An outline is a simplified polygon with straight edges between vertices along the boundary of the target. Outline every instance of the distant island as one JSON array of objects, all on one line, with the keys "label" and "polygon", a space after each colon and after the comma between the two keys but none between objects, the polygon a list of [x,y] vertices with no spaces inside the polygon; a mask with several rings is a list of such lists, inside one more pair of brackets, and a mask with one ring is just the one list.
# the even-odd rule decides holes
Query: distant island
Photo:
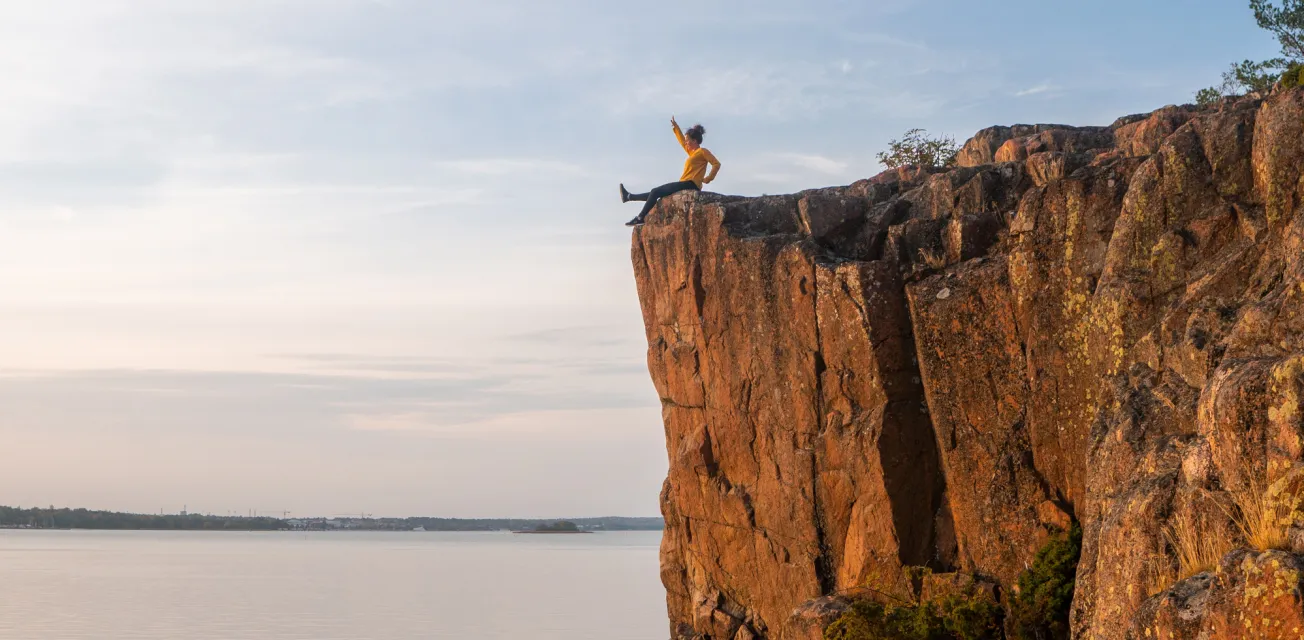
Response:
[{"label": "distant island", "polygon": [[532,529],[515,531],[512,533],[525,534],[585,534],[592,533],[592,531],[581,529],[576,523],[569,521],[559,521],[552,523],[540,524]]},{"label": "distant island", "polygon": [[[544,519],[478,519],[426,518],[415,517],[393,520],[383,519],[376,524],[387,527],[391,523],[397,527],[422,528],[428,531],[518,531],[535,529],[540,526],[559,522],[558,518]],[[587,531],[661,531],[664,527],[664,520],[660,517],[619,517],[609,516],[588,518],[563,518],[562,521],[574,523],[577,527]]]},{"label": "distant island", "polygon": [[[554,519],[469,519],[418,517],[396,518],[376,518],[365,515],[303,518],[198,514],[183,512],[175,514],[145,514],[90,510],[82,508],[28,508],[0,506],[0,529],[170,530],[226,531],[269,531],[286,530],[309,531],[367,531],[444,532],[507,531],[545,533],[584,533],[598,531],[661,531],[665,524],[660,517],[610,517]],[[575,531],[549,530],[560,525],[575,526]]]}]

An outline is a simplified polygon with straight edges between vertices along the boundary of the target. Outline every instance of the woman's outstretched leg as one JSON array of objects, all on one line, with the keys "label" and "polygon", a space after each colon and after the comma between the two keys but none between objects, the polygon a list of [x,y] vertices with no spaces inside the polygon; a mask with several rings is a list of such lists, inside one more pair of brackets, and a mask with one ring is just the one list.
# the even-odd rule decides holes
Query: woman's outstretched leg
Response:
[{"label": "woman's outstretched leg", "polygon": [[672,184],[669,184],[656,187],[646,194],[632,194],[629,199],[634,200],[646,201],[640,212],[637,216],[626,224],[630,226],[641,224],[645,221],[647,215],[660,199],[674,192],[669,190]]},{"label": "woman's outstretched leg", "polygon": [[647,215],[660,199],[678,192],[691,189],[695,190],[699,187],[691,181],[684,181],[662,185],[655,188],[646,194],[633,194],[629,195],[629,200],[646,200],[645,204],[639,214],[633,219],[626,223],[627,227],[644,223]]}]

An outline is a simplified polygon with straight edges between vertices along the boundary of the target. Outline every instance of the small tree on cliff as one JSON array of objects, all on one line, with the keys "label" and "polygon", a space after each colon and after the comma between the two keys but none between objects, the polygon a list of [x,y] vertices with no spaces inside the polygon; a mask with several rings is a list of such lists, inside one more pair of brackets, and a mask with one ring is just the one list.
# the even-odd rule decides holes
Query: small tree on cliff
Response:
[{"label": "small tree on cliff", "polygon": [[1287,86],[1294,86],[1299,80],[1300,68],[1304,61],[1304,0],[1283,0],[1280,7],[1272,0],[1250,0],[1249,5],[1260,27],[1272,33],[1278,40],[1282,56],[1259,62],[1248,60],[1233,64],[1223,75],[1222,85],[1203,89],[1196,93],[1196,103],[1207,106],[1223,96],[1270,89],[1279,79],[1286,80]]},{"label": "small tree on cliff", "polygon": [[1284,58],[1274,58],[1259,62],[1248,60],[1233,64],[1222,76],[1222,82],[1219,86],[1202,89],[1196,93],[1196,103],[1202,106],[1206,106],[1225,96],[1240,95],[1248,92],[1265,91],[1272,87],[1291,64]]},{"label": "small tree on cliff", "polygon": [[1275,3],[1269,0],[1250,0],[1250,7],[1254,13],[1259,26],[1271,32],[1276,36],[1281,47],[1282,55],[1289,60],[1296,61],[1304,60],[1304,0],[1283,0],[1282,7],[1277,7]]},{"label": "small tree on cliff", "polygon": [[953,138],[944,136],[932,137],[923,129],[910,129],[898,140],[889,141],[889,150],[877,153],[877,159],[889,169],[910,165],[929,167],[945,167],[954,163],[958,150]]}]

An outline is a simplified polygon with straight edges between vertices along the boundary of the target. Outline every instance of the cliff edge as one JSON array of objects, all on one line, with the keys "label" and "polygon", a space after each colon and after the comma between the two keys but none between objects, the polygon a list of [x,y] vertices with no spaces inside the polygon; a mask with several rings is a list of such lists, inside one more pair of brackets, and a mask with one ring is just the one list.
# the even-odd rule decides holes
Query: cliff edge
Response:
[{"label": "cliff edge", "polygon": [[1241,541],[1217,566],[1173,584],[1155,584],[1179,561],[1173,523],[1197,523],[1202,535],[1238,541],[1228,491],[1292,478],[1304,460],[1299,398],[1304,382],[1304,88],[1226,102],[1213,108],[1169,107],[1099,127],[1024,125],[984,129],[964,145],[955,168],[895,170],[843,187],[756,198],[687,193],[665,199],[633,236],[633,259],[648,341],[650,374],[661,399],[671,469],[660,497],[666,526],[660,559],[674,638],[719,640],[817,638],[848,596],[909,600],[920,590],[918,567],[931,568],[933,580],[961,574],[990,582],[1004,602],[1050,537],[1079,522],[1084,534],[1071,615],[1074,638],[1231,638],[1263,619],[1253,638],[1301,638],[1304,547],[1266,550]]}]

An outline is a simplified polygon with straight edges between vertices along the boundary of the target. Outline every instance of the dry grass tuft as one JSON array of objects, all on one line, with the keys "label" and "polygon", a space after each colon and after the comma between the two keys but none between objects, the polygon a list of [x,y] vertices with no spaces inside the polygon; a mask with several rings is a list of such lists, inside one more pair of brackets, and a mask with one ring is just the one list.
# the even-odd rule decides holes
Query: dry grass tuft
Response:
[{"label": "dry grass tuft", "polygon": [[1170,522],[1166,531],[1166,536],[1177,557],[1177,582],[1200,573],[1216,568],[1224,556],[1234,549],[1234,541],[1205,524],[1200,522],[1190,509],[1185,509]]},{"label": "dry grass tuft", "polygon": [[939,270],[945,268],[947,265],[946,257],[935,251],[922,248],[919,252],[919,259],[928,269]]},{"label": "dry grass tuft", "polygon": [[1175,558],[1162,555],[1153,561],[1147,573],[1145,587],[1147,596],[1153,596],[1167,589],[1176,583],[1203,572],[1216,568],[1223,557],[1235,548],[1234,541],[1217,531],[1206,522],[1202,522],[1189,507],[1176,513],[1164,529],[1164,537]]},{"label": "dry grass tuft", "polygon": [[[1269,466],[1268,475],[1278,468],[1282,469],[1279,479],[1269,484],[1259,478],[1253,471],[1254,465],[1247,460],[1242,467],[1247,472],[1227,489],[1232,504],[1230,509],[1214,501],[1232,523],[1247,545],[1261,551],[1290,548],[1289,529],[1304,520],[1304,466],[1292,466],[1282,461]],[[1241,540],[1235,540],[1205,518],[1198,518],[1195,510],[1188,505],[1173,516],[1164,531],[1165,540],[1174,557],[1164,554],[1153,560],[1146,573],[1144,586],[1148,596],[1153,596],[1167,589],[1177,582],[1217,567],[1223,557],[1234,549]]]},{"label": "dry grass tuft", "polygon": [[1170,557],[1162,555],[1149,562],[1144,578],[1144,591],[1147,598],[1157,595],[1168,589],[1178,581],[1178,572]]},{"label": "dry grass tuft", "polygon": [[1304,502],[1304,468],[1296,467],[1287,471],[1277,480],[1266,486],[1252,471],[1247,474],[1247,478],[1228,491],[1235,506],[1232,518],[1247,543],[1257,550],[1284,549],[1289,547],[1289,528],[1300,519],[1300,509]]}]

